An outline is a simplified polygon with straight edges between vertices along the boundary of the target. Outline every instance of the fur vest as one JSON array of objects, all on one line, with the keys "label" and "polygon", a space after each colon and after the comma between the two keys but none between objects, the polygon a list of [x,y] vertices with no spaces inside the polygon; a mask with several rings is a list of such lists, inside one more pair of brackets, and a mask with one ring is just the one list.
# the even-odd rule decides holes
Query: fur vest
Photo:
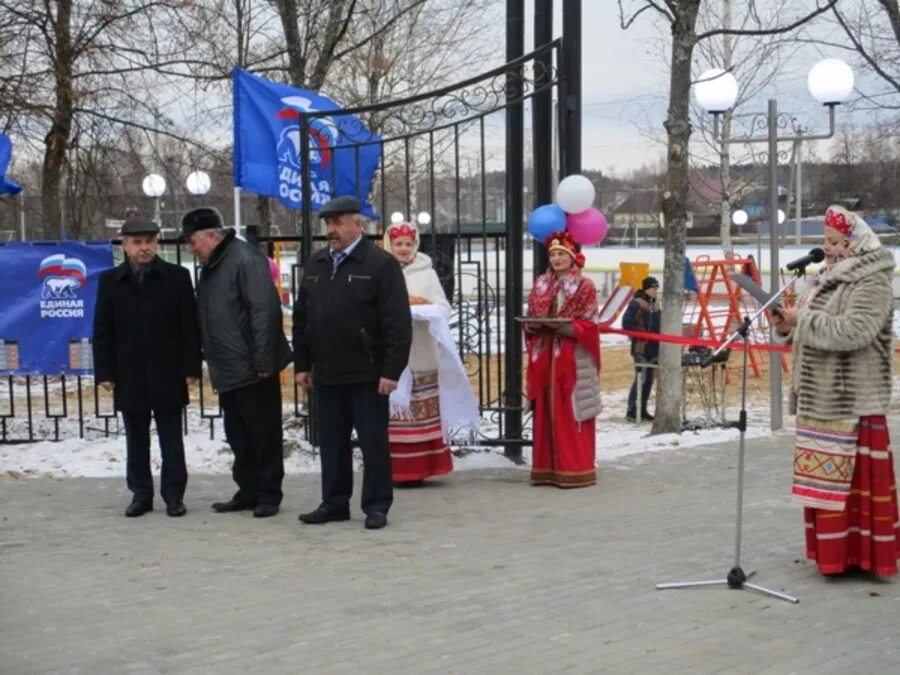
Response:
[{"label": "fur vest", "polygon": [[830,268],[799,311],[796,326],[790,336],[793,343],[792,389],[796,396],[797,413],[823,419],[842,419],[868,415],[883,415],[888,413],[892,386],[892,325],[893,303],[891,282],[895,263],[890,250],[879,248],[870,252],[841,260]]},{"label": "fur vest", "polygon": [[[411,262],[403,268],[404,275],[409,295],[417,295],[425,298],[444,312],[449,322],[451,308],[433,266],[431,257],[418,251]],[[413,321],[413,337],[409,360],[410,370],[414,373],[433,371],[438,369],[438,345],[428,330],[428,322]]]}]

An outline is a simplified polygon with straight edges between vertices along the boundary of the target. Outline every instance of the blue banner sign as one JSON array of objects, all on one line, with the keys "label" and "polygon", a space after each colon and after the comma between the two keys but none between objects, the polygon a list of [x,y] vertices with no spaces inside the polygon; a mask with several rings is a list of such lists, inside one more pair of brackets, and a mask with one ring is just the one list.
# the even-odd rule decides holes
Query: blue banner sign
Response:
[{"label": "blue banner sign", "polygon": [[0,246],[0,374],[37,375],[88,375],[92,373],[91,337],[98,278],[101,272],[113,266],[113,253],[111,244],[91,244],[79,242],[62,242],[53,244],[10,243]]}]

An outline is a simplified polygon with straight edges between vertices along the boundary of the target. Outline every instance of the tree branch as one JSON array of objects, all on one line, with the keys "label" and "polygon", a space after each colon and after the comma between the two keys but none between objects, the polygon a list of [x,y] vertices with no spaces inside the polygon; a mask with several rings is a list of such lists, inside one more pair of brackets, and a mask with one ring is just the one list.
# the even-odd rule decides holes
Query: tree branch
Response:
[{"label": "tree branch", "polygon": [[895,88],[900,93],[900,81],[888,74],[869,53],[853,33],[837,8],[833,8],[833,13],[853,45],[855,49],[872,68],[881,77]]},{"label": "tree branch", "polygon": [[708,31],[696,36],[698,42],[707,38],[719,35],[734,35],[738,36],[759,35],[774,35],[789,32],[799,27],[814,18],[834,8],[839,0],[828,0],[827,4],[816,9],[788,25],[776,28],[770,29],[749,30],[745,29],[717,29]]},{"label": "tree branch", "polygon": [[385,32],[402,17],[417,7],[424,4],[428,0],[416,0],[415,2],[400,11],[393,17],[372,33],[357,43],[333,55],[334,60],[339,60],[343,57],[359,48],[363,47],[377,37]]}]

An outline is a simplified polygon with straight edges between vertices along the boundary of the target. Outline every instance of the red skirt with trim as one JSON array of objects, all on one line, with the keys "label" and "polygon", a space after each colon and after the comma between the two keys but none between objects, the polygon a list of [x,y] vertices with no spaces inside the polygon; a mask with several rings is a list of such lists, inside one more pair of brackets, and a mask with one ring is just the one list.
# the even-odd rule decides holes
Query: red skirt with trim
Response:
[{"label": "red skirt with trim", "polygon": [[409,415],[391,418],[389,428],[390,450],[393,478],[397,482],[419,481],[432,476],[443,475],[452,471],[453,465],[450,447],[443,439],[441,423],[437,372],[414,373]]},{"label": "red skirt with trim", "polygon": [[897,561],[900,556],[900,524],[893,458],[889,445],[889,435],[885,416],[860,417],[857,458],[847,505],[844,511],[804,508],[807,557],[816,561],[819,572],[823,574],[839,574],[855,566],[882,576],[897,575]]}]

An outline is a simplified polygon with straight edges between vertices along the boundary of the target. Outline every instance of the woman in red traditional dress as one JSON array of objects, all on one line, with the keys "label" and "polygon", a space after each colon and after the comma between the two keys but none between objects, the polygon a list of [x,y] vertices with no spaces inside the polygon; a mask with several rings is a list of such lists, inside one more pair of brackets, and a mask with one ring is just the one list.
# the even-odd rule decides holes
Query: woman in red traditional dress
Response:
[{"label": "woman in red traditional dress", "polygon": [[[390,450],[394,483],[401,486],[417,485],[428,477],[448,474],[453,468],[451,451],[443,432],[439,391],[439,347],[426,322],[414,318],[412,346],[408,365],[412,375],[412,387],[408,410],[392,415],[389,426]],[[435,271],[430,257],[419,251],[419,236],[416,227],[408,222],[390,225],[384,236],[384,243],[402,266],[411,305],[432,305],[440,311],[446,323],[450,316],[450,306]]]},{"label": "woman in red traditional dress", "polygon": [[547,318],[548,322],[528,321],[524,324],[528,354],[527,395],[534,404],[534,438],[531,479],[532,485],[554,485],[561,488],[585,487],[596,483],[595,451],[595,417],[600,411],[599,388],[599,370],[600,362],[599,331],[596,320],[598,306],[596,289],[591,280],[580,273],[585,261],[578,244],[565,230],[550,235],[545,242],[551,267],[535,280],[528,301],[528,317],[532,319]]},{"label": "woman in red traditional dress", "polygon": [[882,576],[895,575],[900,554],[900,524],[894,471],[886,418],[892,390],[892,280],[895,260],[860,216],[836,205],[826,211],[824,237],[827,265],[805,293],[797,309],[784,309],[772,320],[777,331],[793,344],[792,402],[797,411],[793,495],[804,507],[807,558],[815,561],[821,574],[838,574],[857,568]]}]

